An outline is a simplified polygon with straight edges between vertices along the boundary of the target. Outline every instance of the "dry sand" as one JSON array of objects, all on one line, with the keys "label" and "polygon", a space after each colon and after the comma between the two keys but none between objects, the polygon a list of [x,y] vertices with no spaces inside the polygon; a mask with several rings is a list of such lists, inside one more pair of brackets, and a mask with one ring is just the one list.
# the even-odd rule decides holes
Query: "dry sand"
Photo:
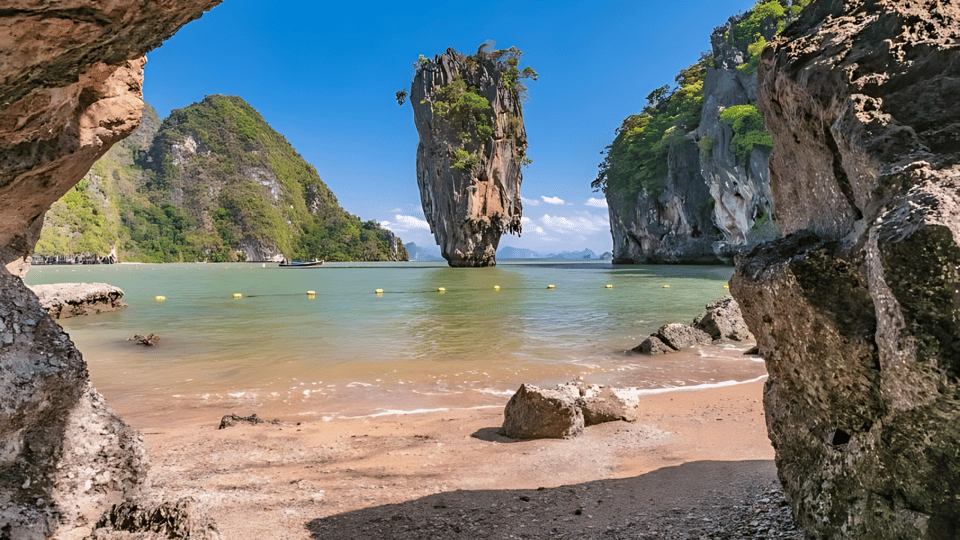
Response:
[{"label": "dry sand", "polygon": [[[496,434],[502,420],[502,408],[465,409],[406,415],[296,423],[297,418],[280,418],[281,424],[240,425],[220,430],[219,417],[197,424],[159,423],[157,418],[124,417],[142,431],[153,463],[152,483],[170,498],[193,496],[206,508],[226,539],[435,538],[801,538],[791,524],[776,479],[772,447],[767,439],[761,402],[763,381],[725,387],[677,391],[641,396],[641,415],[636,423],[615,422],[587,428],[583,436],[569,440],[512,441]],[[253,411],[222,411],[246,416]]]}]

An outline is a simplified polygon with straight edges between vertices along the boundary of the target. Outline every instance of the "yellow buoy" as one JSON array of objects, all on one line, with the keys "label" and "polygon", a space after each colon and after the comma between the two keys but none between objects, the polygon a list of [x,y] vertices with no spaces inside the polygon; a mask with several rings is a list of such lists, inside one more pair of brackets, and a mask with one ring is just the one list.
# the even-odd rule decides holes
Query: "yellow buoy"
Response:
[{"label": "yellow buoy", "polygon": [[555,289],[555,285],[551,284],[547,286],[547,289]]},{"label": "yellow buoy", "polygon": [[664,284],[663,283],[662,288],[670,288],[670,285],[668,284]]},{"label": "yellow buoy", "polygon": [[308,296],[312,296],[316,294],[315,291],[309,290],[311,291],[307,291],[306,293]]},{"label": "yellow buoy", "polygon": [[234,293],[233,296],[233,298],[237,299],[242,298],[242,294],[240,293]]},{"label": "yellow buoy", "polygon": [[729,289],[729,284],[724,284],[723,287],[725,289]]},{"label": "yellow buoy", "polygon": [[165,297],[163,296],[157,296],[155,297],[156,301],[160,302],[165,301]]},{"label": "yellow buoy", "polygon": [[614,288],[613,287],[612,284],[607,284],[606,283],[605,288],[610,289]]},{"label": "yellow buoy", "polygon": [[437,289],[439,293],[443,293],[447,291],[446,290],[444,287],[440,287]]},{"label": "yellow buoy", "polygon": [[377,294],[383,294],[384,290],[382,289],[376,289],[375,292]]},{"label": "yellow buoy", "polygon": [[495,285],[494,288],[494,290],[498,291],[500,290],[500,286],[499,285]]}]

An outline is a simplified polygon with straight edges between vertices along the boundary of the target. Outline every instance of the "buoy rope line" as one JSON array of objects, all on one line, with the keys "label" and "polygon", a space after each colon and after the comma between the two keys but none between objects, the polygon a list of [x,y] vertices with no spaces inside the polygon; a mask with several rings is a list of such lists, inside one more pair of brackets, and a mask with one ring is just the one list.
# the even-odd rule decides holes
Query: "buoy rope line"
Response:
[{"label": "buoy rope line", "polygon": [[[501,286],[497,285],[492,287],[482,288],[466,288],[448,289],[444,287],[438,287],[437,289],[423,290],[393,290],[375,289],[374,293],[378,295],[389,294],[431,294],[451,292],[472,292],[491,291],[498,292],[502,290]],[[311,299],[315,299],[318,294],[314,291],[306,291],[306,293],[245,294],[239,293],[233,293],[232,298],[235,299],[250,298],[273,297],[296,297],[305,295]],[[526,287],[508,288],[504,290],[516,291],[521,290],[525,291],[534,290],[557,290],[556,285],[550,284],[543,287]],[[193,297],[194,300],[213,299],[221,299],[225,297],[221,296],[207,296],[205,297]],[[607,284],[597,288],[610,290],[614,288],[612,284]],[[156,301],[161,302],[166,301],[166,296],[155,296]],[[670,284],[661,284],[660,288],[670,288]],[[729,284],[724,284],[722,288],[729,289]]]}]

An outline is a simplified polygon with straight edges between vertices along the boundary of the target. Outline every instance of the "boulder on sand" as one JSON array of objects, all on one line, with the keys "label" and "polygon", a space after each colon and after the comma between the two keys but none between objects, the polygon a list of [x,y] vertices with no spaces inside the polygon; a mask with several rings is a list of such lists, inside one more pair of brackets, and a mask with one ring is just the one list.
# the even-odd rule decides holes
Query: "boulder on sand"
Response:
[{"label": "boulder on sand", "polygon": [[515,439],[564,438],[574,437],[582,433],[584,426],[584,416],[578,404],[579,394],[575,386],[559,390],[542,389],[531,385],[523,384],[509,401],[504,411],[504,420],[501,430],[502,435]]},{"label": "boulder on sand", "polygon": [[678,350],[682,348],[712,343],[712,339],[708,333],[688,325],[676,323],[664,325],[658,329],[655,335],[661,341],[670,347]]},{"label": "boulder on sand", "polygon": [[580,401],[585,426],[590,426],[602,423],[621,420],[634,423],[638,417],[639,401],[636,396],[632,396],[611,387],[592,387]]},{"label": "boulder on sand", "polygon": [[752,341],[754,337],[750,332],[742,315],[739,304],[734,298],[728,296],[708,304],[705,311],[696,317],[693,321],[693,326],[707,333],[714,339],[728,339],[736,341]]},{"label": "boulder on sand", "polygon": [[675,350],[664,343],[660,339],[655,336],[650,336],[643,341],[640,345],[632,349],[633,351],[648,354],[665,354],[675,352]]}]

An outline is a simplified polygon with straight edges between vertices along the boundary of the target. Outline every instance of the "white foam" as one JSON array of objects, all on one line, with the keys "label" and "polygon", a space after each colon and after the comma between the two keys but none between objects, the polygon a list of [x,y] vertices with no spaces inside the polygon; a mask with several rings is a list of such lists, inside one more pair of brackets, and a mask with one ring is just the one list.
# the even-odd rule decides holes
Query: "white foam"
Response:
[{"label": "white foam", "polygon": [[421,414],[435,412],[446,412],[450,410],[449,408],[437,408],[433,409],[425,409],[403,410],[388,410],[367,415],[357,416],[344,416],[339,418],[348,419],[354,419],[373,418],[385,416],[402,415]]},{"label": "white foam", "polygon": [[489,388],[483,388],[481,389],[475,389],[475,391],[480,393],[493,395],[500,396],[511,396],[516,392],[509,390],[496,390]]},{"label": "white foam", "polygon": [[365,387],[369,387],[373,386],[373,385],[369,383],[365,383],[357,381],[353,381],[345,386],[349,388],[354,388],[360,386]]},{"label": "white foam", "polygon": [[765,379],[769,375],[763,375],[756,378],[744,381],[729,380],[717,383],[710,383],[691,386],[673,387],[650,389],[642,389],[632,388],[622,389],[623,392],[637,396],[655,394],[678,391],[695,390],[699,390],[753,383]]}]

